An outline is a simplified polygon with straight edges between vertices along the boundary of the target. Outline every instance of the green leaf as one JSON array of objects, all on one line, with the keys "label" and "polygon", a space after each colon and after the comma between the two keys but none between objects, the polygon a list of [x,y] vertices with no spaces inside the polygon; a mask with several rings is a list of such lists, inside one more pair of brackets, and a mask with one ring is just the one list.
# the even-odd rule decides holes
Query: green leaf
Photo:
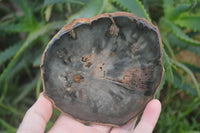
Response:
[{"label": "green leaf", "polygon": [[175,21],[176,24],[182,27],[188,28],[193,30],[196,31],[200,31],[200,16],[183,16],[181,17],[176,20]]},{"label": "green leaf", "polygon": [[185,50],[189,50],[194,53],[198,55],[200,55],[200,47],[196,45],[192,45],[188,43],[181,40],[172,34],[170,34],[168,38],[168,40],[171,46],[174,48],[178,47],[178,49],[182,50],[187,49]]},{"label": "green leaf", "polygon": [[[33,8],[35,8],[28,3],[30,1],[24,0],[11,0],[15,3],[21,8],[24,14],[23,17],[15,17],[19,19],[19,21],[16,26],[20,27],[19,28],[15,27],[13,28],[17,28],[17,32],[20,32],[20,29],[22,30],[21,32],[34,30],[37,28],[38,28],[38,22],[33,13]],[[13,25],[12,23],[13,27],[15,24]]]},{"label": "green leaf", "polygon": [[200,46],[200,42],[193,39],[186,35],[179,27],[174,24],[169,20],[165,18],[163,18],[159,21],[161,21],[161,23],[165,23],[168,28],[170,28],[173,34],[180,39],[186,42],[191,44]]},{"label": "green leaf", "polygon": [[186,72],[187,72],[187,73],[191,78],[194,84],[194,85],[199,97],[200,97],[200,88],[198,82],[193,73],[188,67],[181,63],[177,61],[175,61],[171,59],[170,58],[170,62],[171,62]]},{"label": "green leaf", "polygon": [[167,49],[169,53],[169,54],[172,58],[173,59],[175,60],[175,55],[173,50],[167,38],[167,34],[162,32],[161,31],[162,40],[164,44],[164,47],[165,45]]},{"label": "green leaf", "polygon": [[[0,133],[8,133],[12,132],[8,129],[9,130],[1,130]],[[1,1],[2,0],[0,0],[0,1]]]},{"label": "green leaf", "polygon": [[11,46],[4,51],[0,53],[0,65],[1,65],[6,61],[16,54],[22,44],[23,43],[16,43],[18,44],[13,44],[15,45]]},{"label": "green leaf", "polygon": [[20,49],[14,57],[14,59],[18,57],[25,49],[29,47],[29,45],[31,45],[33,41],[37,39],[39,37],[43,35],[49,31],[52,30],[61,28],[64,24],[64,22],[62,21],[58,21],[56,22],[50,23],[44,26],[43,26],[40,28],[34,31],[29,34],[26,40]]},{"label": "green leaf", "polygon": [[16,132],[18,130],[12,126],[2,119],[0,119],[0,125],[5,128],[8,129],[9,129],[10,132]]},{"label": "green leaf", "polygon": [[6,23],[0,24],[0,31],[4,33],[0,33],[3,35],[5,34],[18,33],[28,32],[32,30],[32,27],[26,23],[21,22],[17,24],[10,23]]},{"label": "green leaf", "polygon": [[175,20],[176,19],[182,14],[190,10],[192,6],[193,5],[187,4],[183,4],[181,5],[180,5],[174,8],[171,12],[169,18],[171,20]]},{"label": "green leaf", "polygon": [[164,0],[163,5],[165,17],[169,19],[169,20],[173,20],[177,19],[180,15],[186,12],[187,12],[192,9],[192,7],[196,4],[195,0],[192,0],[188,2],[184,1],[183,5],[182,3],[178,5],[174,5],[176,4],[174,0]]},{"label": "green leaf", "polygon": [[59,3],[69,3],[82,4],[82,5],[89,0],[44,0],[44,5],[43,3],[44,6],[51,5]]},{"label": "green leaf", "polygon": [[39,79],[40,75],[39,72],[36,77],[35,75],[35,78],[28,83],[24,84],[23,86],[19,88],[21,91],[21,93],[15,98],[14,103],[15,104],[19,103],[19,102],[25,98],[30,92],[32,89],[36,87],[38,79]]},{"label": "green leaf", "polygon": [[[0,86],[2,82],[3,81],[7,80],[8,81],[12,78],[13,78],[16,73],[23,69],[26,65],[26,64],[25,60],[19,61],[21,60],[14,60],[9,63],[11,65],[7,67],[6,67],[3,72],[0,76],[1,77],[0,80]],[[7,89],[5,88],[0,88],[3,89]],[[10,76],[5,76],[8,75]],[[11,67],[12,66],[14,67]]]},{"label": "green leaf", "polygon": [[35,67],[39,67],[40,66],[42,54],[40,55],[34,60],[33,65]]},{"label": "green leaf", "polygon": [[48,5],[45,11],[45,18],[47,22],[48,22],[51,16],[52,9],[53,5]]},{"label": "green leaf", "polygon": [[104,11],[104,13],[111,13],[119,11],[118,10],[114,5],[109,2],[108,2],[106,7]]},{"label": "green leaf", "polygon": [[192,64],[186,63],[183,64],[186,65],[191,71],[192,69],[192,72],[196,73],[200,73],[200,67],[196,66]]},{"label": "green leaf", "polygon": [[41,87],[42,89],[42,82],[41,77],[39,77],[37,82],[36,89],[36,96],[38,99],[40,92]]},{"label": "green leaf", "polygon": [[170,17],[171,12],[173,9],[174,4],[174,0],[164,0],[163,3],[164,15],[168,18],[169,15]]},{"label": "green leaf", "polygon": [[169,77],[166,78],[168,82],[172,83],[173,86],[182,90],[185,92],[186,92],[193,95],[194,96],[198,96],[198,94],[193,85],[194,84],[192,84],[188,81],[187,77],[186,77],[183,75],[181,75],[176,72],[174,72],[174,81],[172,82],[168,81],[170,80]]},{"label": "green leaf", "polygon": [[145,18],[149,21],[150,21],[149,15],[147,13],[143,6],[139,0],[111,0],[116,3],[123,8],[128,11],[138,16],[138,17]]},{"label": "green leaf", "polygon": [[10,113],[18,115],[21,119],[24,115],[24,112],[22,112],[18,109],[15,108],[11,105],[6,104],[8,105],[3,104],[5,103],[0,102],[0,106],[1,110],[4,109],[8,112],[12,112]]},{"label": "green leaf", "polygon": [[200,131],[194,131],[196,130],[192,131],[184,131],[181,133],[200,133]]},{"label": "green leaf", "polygon": [[11,0],[14,2],[18,5],[20,6],[24,13],[26,18],[29,18],[27,19],[32,20],[33,15],[32,17],[33,14],[32,13],[31,6],[29,5],[27,0]]},{"label": "green leaf", "polygon": [[191,102],[187,107],[187,109],[183,112],[185,113],[180,114],[179,118],[178,119],[179,121],[186,117],[187,116],[195,110],[199,108],[200,104],[200,99],[199,98],[195,98],[195,99],[191,101]]},{"label": "green leaf", "polygon": [[161,90],[162,90],[166,82],[166,74],[164,74],[163,79],[156,93],[156,99],[159,99]]},{"label": "green leaf", "polygon": [[172,69],[172,65],[170,61],[169,62],[169,58],[167,54],[166,53],[164,48],[162,48],[163,54],[163,58],[165,70],[166,75],[171,83],[172,82],[174,81],[174,77]]},{"label": "green leaf", "polygon": [[64,24],[64,22],[62,21],[58,21],[56,22],[50,23],[30,33],[25,41],[19,50],[15,55],[12,60],[8,65],[6,69],[5,68],[0,76],[0,85],[3,82],[15,66],[20,57],[25,50],[29,47],[33,45],[33,43],[32,42],[37,39],[41,36],[49,32],[49,31],[61,28]]},{"label": "green leaf", "polygon": [[87,5],[82,8],[84,9],[82,9],[78,12],[74,14],[68,18],[67,23],[71,22],[73,19],[80,18],[89,18],[94,16],[98,14],[101,14],[103,11],[106,5],[106,1],[104,0],[90,0],[88,4],[87,2]]}]

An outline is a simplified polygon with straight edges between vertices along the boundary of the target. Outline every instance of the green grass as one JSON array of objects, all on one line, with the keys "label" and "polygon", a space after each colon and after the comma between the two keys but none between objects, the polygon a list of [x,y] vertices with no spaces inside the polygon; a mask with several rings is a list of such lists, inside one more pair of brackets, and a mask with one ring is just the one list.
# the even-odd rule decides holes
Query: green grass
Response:
[{"label": "green grass", "polygon": [[[42,89],[42,84],[40,76],[40,64],[41,56],[47,44],[60,28],[71,21],[75,18],[84,17],[91,17],[106,12],[125,11],[133,13],[138,16],[146,18],[154,24],[158,26],[162,37],[163,47],[163,59],[166,72],[162,83],[156,96],[162,103],[162,111],[157,125],[154,131],[156,133],[172,133],[176,132],[185,133],[200,133],[200,45],[200,0],[110,0],[42,0],[0,0],[0,38],[1,42],[0,47],[0,132],[6,133],[15,132],[28,108],[34,103]],[[60,112],[55,109],[53,115],[47,126],[47,130],[52,126]],[[183,55],[189,51],[190,55]]]}]

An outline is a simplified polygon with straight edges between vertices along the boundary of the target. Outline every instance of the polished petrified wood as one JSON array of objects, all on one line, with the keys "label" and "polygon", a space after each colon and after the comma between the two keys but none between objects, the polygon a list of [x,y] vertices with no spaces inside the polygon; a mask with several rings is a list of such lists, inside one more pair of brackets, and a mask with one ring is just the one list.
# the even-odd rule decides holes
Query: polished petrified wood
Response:
[{"label": "polished petrified wood", "polygon": [[129,13],[121,12],[114,13],[107,13],[88,19],[87,18],[77,19],[68,25],[63,27],[54,37],[49,43],[43,55],[41,66],[41,73],[43,81],[44,92],[45,96],[51,100],[56,108],[68,115],[80,121],[86,121],[110,125],[115,125],[119,126],[128,122],[142,112],[148,102],[154,98],[157,89],[161,83],[164,71],[162,61],[161,41],[158,28],[146,20]]}]

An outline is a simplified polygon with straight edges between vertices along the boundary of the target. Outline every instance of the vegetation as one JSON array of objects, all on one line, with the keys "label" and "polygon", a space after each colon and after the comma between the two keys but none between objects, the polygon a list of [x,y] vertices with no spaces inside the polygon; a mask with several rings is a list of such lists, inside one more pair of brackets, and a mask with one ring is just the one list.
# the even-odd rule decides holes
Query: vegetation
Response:
[{"label": "vegetation", "polygon": [[[42,1],[38,0],[0,0],[0,38],[1,42],[0,49],[0,132],[7,133],[16,131],[26,111],[34,102],[42,90],[42,86],[39,67],[42,54],[46,46],[55,33],[62,27],[76,18],[85,17],[91,17],[95,15],[107,12],[124,11],[130,12],[140,17],[143,17],[159,27],[162,38],[163,46],[163,57],[165,69],[165,73],[163,81],[157,93],[156,98],[160,99],[162,103],[162,112],[158,123],[154,132],[163,133],[171,133],[175,132],[186,133],[200,133],[200,45],[200,0],[112,0],[46,0]],[[55,110],[53,116],[48,124],[47,129],[51,127],[53,123],[59,114],[59,111]]]}]

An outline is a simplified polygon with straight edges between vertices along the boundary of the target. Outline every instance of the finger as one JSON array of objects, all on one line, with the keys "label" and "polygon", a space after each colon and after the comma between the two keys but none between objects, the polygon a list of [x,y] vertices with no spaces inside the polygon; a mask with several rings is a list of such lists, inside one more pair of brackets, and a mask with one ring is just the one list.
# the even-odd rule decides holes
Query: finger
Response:
[{"label": "finger", "polygon": [[34,104],[26,113],[23,120],[18,129],[17,133],[43,133],[45,129],[46,125],[50,118],[52,113],[52,106],[51,102],[44,97],[42,93],[41,93],[38,99]]},{"label": "finger", "polygon": [[130,133],[133,129],[137,120],[137,118],[133,120],[132,120],[128,123],[120,127],[116,127],[111,130],[111,133]]},{"label": "finger", "polygon": [[99,125],[92,123],[91,122],[90,127],[91,127],[96,129],[104,133],[108,133],[110,131],[111,127],[109,126],[103,125]]},{"label": "finger", "polygon": [[122,126],[121,128],[131,131],[134,129],[136,121],[137,121],[137,118],[133,119],[135,120],[132,120],[128,123]]},{"label": "finger", "polygon": [[134,131],[134,133],[152,133],[153,130],[156,124],[160,114],[161,110],[161,104],[159,100],[154,99],[150,101],[147,105],[142,116],[140,121]]},{"label": "finger", "polygon": [[131,133],[131,131],[125,130],[127,129],[119,128],[113,128],[110,133]]},{"label": "finger", "polygon": [[63,114],[62,113],[56,121],[54,125],[49,131],[49,133],[78,133],[82,132],[89,133],[99,133],[99,131],[88,126],[87,126],[80,122],[75,120],[75,119],[69,117]]}]

